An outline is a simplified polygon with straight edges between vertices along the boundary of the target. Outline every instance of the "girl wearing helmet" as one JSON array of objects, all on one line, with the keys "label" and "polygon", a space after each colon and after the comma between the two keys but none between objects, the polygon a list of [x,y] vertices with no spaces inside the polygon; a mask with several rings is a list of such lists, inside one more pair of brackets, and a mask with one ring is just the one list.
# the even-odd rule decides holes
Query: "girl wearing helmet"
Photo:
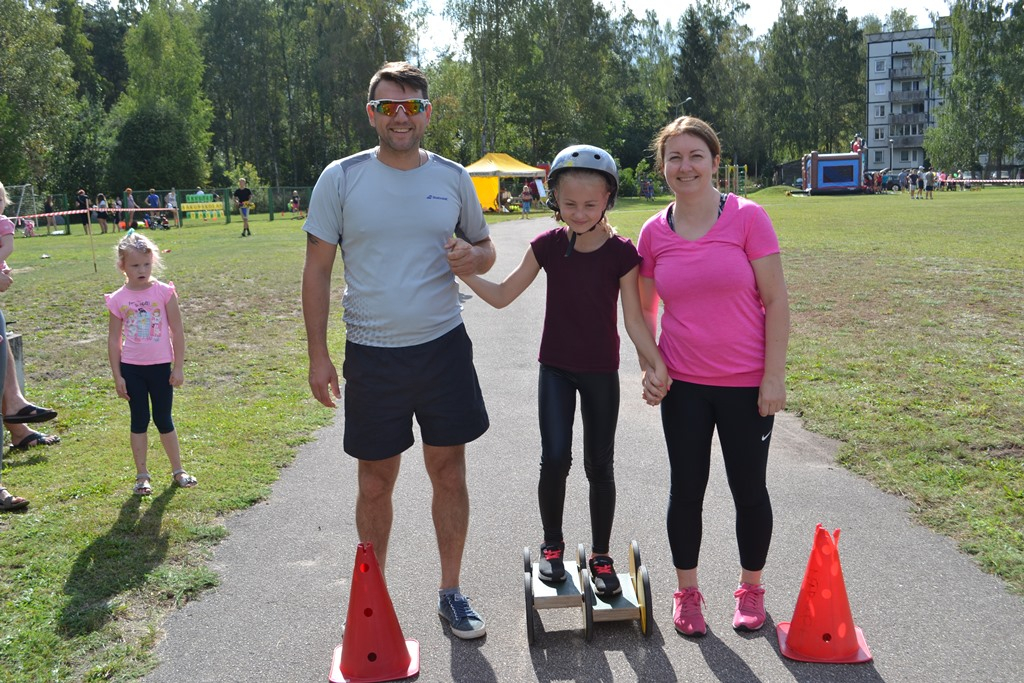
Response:
[{"label": "girl wearing helmet", "polygon": [[[566,482],[571,465],[571,444],[577,393],[580,399],[584,436],[584,468],[589,481],[592,548],[589,564],[596,592],[606,597],[622,591],[609,552],[616,493],[613,468],[614,442],[619,404],[617,305],[621,294],[625,327],[653,384],[668,389],[668,373],[641,312],[637,281],[640,257],[629,239],[616,235],[605,216],[616,200],[618,177],[615,162],[605,150],[585,144],[563,149],[553,161],[549,176],[551,191],[549,205],[566,227],[556,227],[535,237],[518,267],[499,284],[474,275],[461,278],[482,299],[496,308],[505,307],[525,291],[543,268],[548,278],[546,309],[539,356],[539,415],[541,439],[541,469],[538,494],[544,536],[538,568],[542,579],[555,584],[565,580],[562,524]],[[653,392],[648,398],[652,403],[658,400]]]}]

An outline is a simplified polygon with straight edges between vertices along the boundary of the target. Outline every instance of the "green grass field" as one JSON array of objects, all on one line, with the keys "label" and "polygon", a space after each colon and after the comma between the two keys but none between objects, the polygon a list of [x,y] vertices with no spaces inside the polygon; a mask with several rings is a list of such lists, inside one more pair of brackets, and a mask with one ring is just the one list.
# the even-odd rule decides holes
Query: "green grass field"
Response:
[{"label": "green grass field", "polygon": [[[14,493],[33,500],[27,513],[0,515],[0,661],[8,682],[134,680],[153,666],[151,651],[164,613],[218,582],[207,565],[211,548],[224,536],[221,515],[248,507],[268,494],[273,481],[307,436],[333,416],[309,397],[299,291],[304,244],[297,220],[253,220],[253,238],[240,239],[237,219],[230,226],[192,221],[183,229],[151,234],[165,252],[166,274],[179,288],[188,344],[185,385],[176,395],[175,415],[186,467],[201,479],[197,490],[171,488],[166,459],[152,431],[150,459],[155,495],[142,501],[130,494],[134,473],[127,439],[128,407],[115,396],[106,358],[106,317],[102,296],[121,285],[113,264],[114,235],[94,235],[97,271],[89,238],[79,234],[16,240],[14,285],[0,300],[13,331],[24,335],[29,400],[60,410],[59,420],[43,426],[63,436],[61,446],[5,454],[3,477]],[[789,366],[789,410],[801,414],[810,429],[842,440],[841,463],[883,488],[907,499],[919,521],[951,537],[986,570],[999,576],[1018,594],[1024,594],[1024,294],[1020,207],[1024,206],[1024,190],[992,189],[968,193],[937,193],[935,201],[912,201],[904,196],[791,197],[771,188],[751,196],[770,212],[780,236],[794,317]],[[620,200],[611,219],[622,233],[635,237],[644,221],[667,201]],[[331,330],[335,349],[343,340],[337,320]],[[335,275],[338,297],[342,287],[340,267]]]}]

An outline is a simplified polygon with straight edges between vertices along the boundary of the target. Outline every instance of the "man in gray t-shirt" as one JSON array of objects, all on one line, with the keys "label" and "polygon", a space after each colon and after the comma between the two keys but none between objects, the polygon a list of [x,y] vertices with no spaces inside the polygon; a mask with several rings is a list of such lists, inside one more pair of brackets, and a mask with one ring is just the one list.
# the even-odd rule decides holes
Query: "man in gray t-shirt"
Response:
[{"label": "man in gray t-shirt", "polygon": [[438,610],[460,639],[484,636],[485,623],[459,591],[459,576],[469,517],[469,499],[466,485],[465,444],[481,436],[489,424],[472,360],[472,348],[463,325],[455,275],[480,274],[491,268],[496,256],[477,195],[464,167],[420,148],[432,112],[424,74],[411,64],[394,62],[383,65],[370,81],[367,115],[379,138],[379,146],[331,163],[324,169],[311,195],[306,223],[307,245],[302,287],[302,303],[310,358],[309,381],[315,399],[332,408],[340,394],[339,377],[326,343],[332,268],[340,247],[346,282],[343,304],[347,336],[345,355],[345,451],[359,460],[356,523],[361,542],[372,542],[382,570],[385,564],[393,514],[392,495],[403,452],[413,445],[413,417],[420,427],[426,469],[433,489],[434,507],[444,512],[433,516],[441,563]]}]

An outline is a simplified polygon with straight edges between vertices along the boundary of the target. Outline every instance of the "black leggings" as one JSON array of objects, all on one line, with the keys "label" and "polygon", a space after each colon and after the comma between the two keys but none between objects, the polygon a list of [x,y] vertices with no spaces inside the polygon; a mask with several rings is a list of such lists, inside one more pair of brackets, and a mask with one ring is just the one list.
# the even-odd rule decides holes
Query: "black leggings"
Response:
[{"label": "black leggings", "polygon": [[697,568],[702,535],[702,513],[704,497],[709,476],[712,436],[717,426],[728,481],[736,511],[736,530],[741,567],[751,571],[760,571],[764,567],[771,539],[773,524],[771,503],[766,485],[767,460],[774,420],[774,416],[760,417],[757,407],[758,388],[715,387],[675,381],[661,404],[663,424],[671,469],[671,485],[667,519],[668,535],[675,568],[684,570]]},{"label": "black leggings", "polygon": [[589,499],[592,533],[592,551],[607,554],[614,516],[616,493],[614,477],[614,442],[619,406],[619,379],[617,373],[575,373],[541,364],[539,374],[539,418],[542,448],[538,494],[545,543],[559,543],[563,541],[562,523],[567,478],[572,462],[572,441],[577,392],[579,393],[584,437],[584,469],[589,482]]},{"label": "black leggings", "polygon": [[121,372],[130,398],[129,402],[131,417],[131,432],[137,434],[146,433],[150,420],[150,399],[152,403],[152,420],[161,435],[175,431],[172,418],[173,388],[169,382],[171,371],[171,362],[153,365],[137,365],[121,362]]}]

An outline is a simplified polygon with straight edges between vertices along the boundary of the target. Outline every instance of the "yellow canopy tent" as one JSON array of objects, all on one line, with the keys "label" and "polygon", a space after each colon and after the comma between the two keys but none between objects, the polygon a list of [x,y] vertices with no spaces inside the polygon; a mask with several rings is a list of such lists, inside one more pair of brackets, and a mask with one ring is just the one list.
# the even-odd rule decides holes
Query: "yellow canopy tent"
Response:
[{"label": "yellow canopy tent", "polygon": [[507,154],[501,153],[488,153],[478,161],[466,167],[473,181],[480,203],[485,211],[496,211],[500,210],[498,199],[499,191],[499,178],[511,177],[536,178],[542,178],[546,175],[544,169],[531,166],[519,161]]}]

